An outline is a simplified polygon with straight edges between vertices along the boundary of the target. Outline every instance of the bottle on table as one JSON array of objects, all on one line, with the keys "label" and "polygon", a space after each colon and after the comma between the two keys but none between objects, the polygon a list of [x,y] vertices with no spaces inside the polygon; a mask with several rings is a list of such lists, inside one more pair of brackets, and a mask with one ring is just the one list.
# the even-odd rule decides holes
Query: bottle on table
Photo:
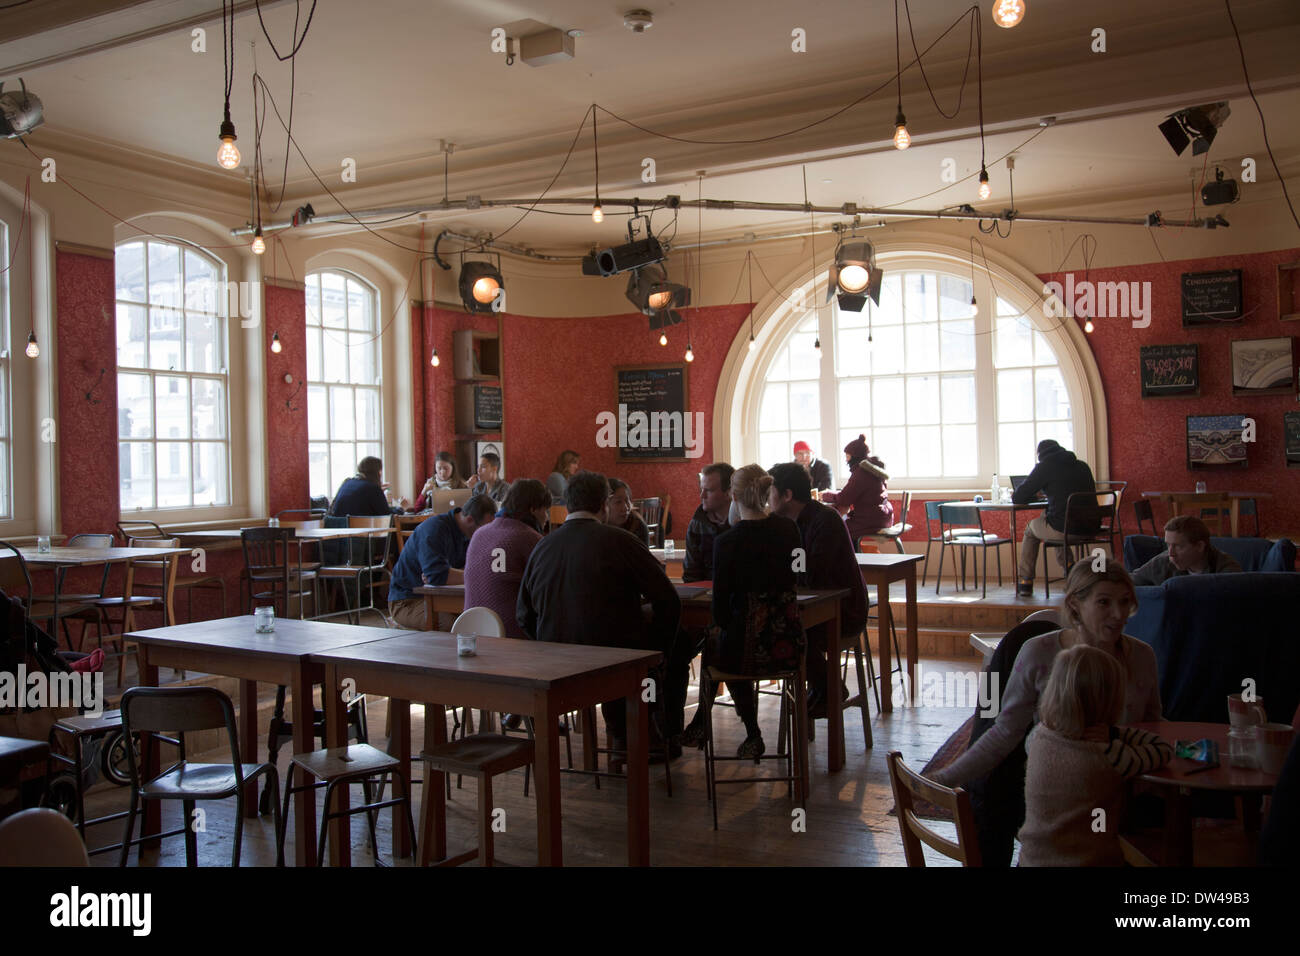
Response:
[{"label": "bottle on table", "polygon": [[1002,499],[1001,487],[999,482],[998,475],[995,473],[992,478],[991,487],[991,495],[989,500],[994,503],[1000,503]]}]

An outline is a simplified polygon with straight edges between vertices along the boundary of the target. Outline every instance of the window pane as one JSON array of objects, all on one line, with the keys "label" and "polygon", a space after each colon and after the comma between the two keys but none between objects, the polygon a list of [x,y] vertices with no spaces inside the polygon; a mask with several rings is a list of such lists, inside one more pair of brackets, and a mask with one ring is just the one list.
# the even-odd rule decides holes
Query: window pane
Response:
[{"label": "window pane", "polygon": [[1048,439],[1056,440],[1061,446],[1067,449],[1073,449],[1072,423],[1068,421],[1062,422],[1047,422],[1038,424],[1036,441],[1042,441]]},{"label": "window pane", "polygon": [[788,347],[782,347],[778,352],[772,363],[767,376],[768,381],[785,381],[790,378],[789,363],[789,351]]},{"label": "window pane", "polygon": [[994,362],[997,367],[1004,367],[1032,364],[1032,331],[1026,319],[998,318],[996,327]]},{"label": "window pane", "polygon": [[348,314],[349,328],[356,330],[373,330],[373,318],[371,312],[371,296],[368,290],[355,280],[347,280]]},{"label": "window pane", "polygon": [[125,510],[130,509],[147,509],[153,507],[154,472],[152,444],[145,442],[120,442],[119,476],[121,508]]},{"label": "window pane", "polygon": [[147,302],[144,266],[144,242],[130,242],[117,247],[115,254],[116,298],[141,303]]},{"label": "window pane", "polygon": [[865,327],[849,329],[841,328],[838,332],[836,351],[836,362],[839,375],[856,375],[869,374],[871,370],[870,362],[871,346],[868,342],[868,333]]},{"label": "window pane", "polygon": [[910,475],[909,460],[909,450],[911,439],[906,428],[901,427],[893,428],[876,427],[867,437],[872,453],[886,462],[886,471],[892,475],[905,476]]},{"label": "window pane", "polygon": [[356,448],[350,443],[331,443],[330,465],[331,473],[329,485],[332,497],[345,479],[354,476],[356,466],[360,459],[356,454]]},{"label": "window pane", "polygon": [[943,275],[939,277],[940,311],[940,320],[957,319],[964,319],[970,316],[971,307],[972,289],[970,282],[950,276]]},{"label": "window pane", "polygon": [[790,429],[794,431],[815,433],[820,427],[820,414],[818,384],[814,383],[794,383],[790,385]]},{"label": "window pane", "polygon": [[941,389],[943,420],[945,424],[968,423],[975,423],[977,414],[975,379],[974,375],[966,376],[947,375],[942,378]]},{"label": "window pane", "polygon": [[182,313],[173,310],[150,308],[149,313],[149,367],[158,370],[179,370],[183,368],[182,338]]},{"label": "window pane", "polygon": [[911,376],[906,381],[907,405],[907,421],[909,425],[928,424],[938,424],[940,420],[939,387],[939,380],[937,376]]},{"label": "window pane", "polygon": [[155,425],[158,438],[190,438],[190,429],[189,382],[184,378],[173,376],[158,376],[155,380]]},{"label": "window pane", "polygon": [[150,379],[149,375],[118,374],[119,437],[128,438],[146,438],[152,436],[152,399],[150,389]]},{"label": "window pane", "polygon": [[326,441],[329,437],[329,420],[326,390],[325,386],[308,386],[308,413],[309,441]]},{"label": "window pane", "polygon": [[1034,436],[1034,427],[1032,423],[1022,424],[1000,424],[998,430],[999,453],[998,458],[1000,475],[1028,474],[1034,466],[1036,451],[1036,440]]},{"label": "window pane", "polygon": [[10,484],[9,455],[9,448],[8,443],[0,443],[0,514],[8,517],[12,515],[9,492]]},{"label": "window pane", "polygon": [[910,372],[935,370],[939,368],[938,327],[937,322],[920,325],[907,325],[906,330],[906,370]]},{"label": "window pane", "polygon": [[149,302],[154,305],[172,308],[178,308],[183,305],[180,264],[181,260],[179,247],[164,243],[148,242],[148,262]]},{"label": "window pane", "polygon": [[759,426],[761,430],[783,430],[789,428],[789,418],[787,390],[788,386],[778,383],[769,383],[765,387],[760,408]]},{"label": "window pane", "polygon": [[790,356],[790,369],[791,377],[795,379],[814,379],[820,377],[820,361],[817,350],[813,347],[818,335],[814,332],[799,332],[792,336],[789,344]]},{"label": "window pane", "polygon": [[215,373],[221,371],[222,363],[219,336],[219,321],[215,316],[192,313],[187,313],[185,322],[186,342],[186,369],[191,372],[204,372]]},{"label": "window pane", "polygon": [[320,275],[309,275],[306,280],[305,302],[306,320],[308,326],[317,326],[321,325],[320,304]]},{"label": "window pane", "polygon": [[903,372],[903,328],[899,326],[888,326],[874,329],[874,340],[870,346],[871,365],[870,372],[875,375]]},{"label": "window pane", "polygon": [[894,325],[903,323],[903,306],[901,294],[902,278],[896,272],[885,276],[882,282],[882,288],[881,299],[879,307],[875,307],[873,302],[867,306],[872,312],[871,320],[873,325]]},{"label": "window pane", "polygon": [[346,328],[344,279],[339,273],[321,273],[321,312],[323,324],[330,327],[341,328]]},{"label": "window pane", "polygon": [[939,477],[942,471],[941,460],[942,451],[940,442],[941,438],[940,428],[936,426],[908,428],[908,474],[914,477]]},{"label": "window pane", "polygon": [[349,333],[350,381],[356,384],[375,384],[378,378],[375,357],[375,339],[371,333]]},{"label": "window pane", "polygon": [[197,439],[219,439],[225,437],[224,411],[225,407],[223,386],[219,381],[208,379],[192,379],[192,419],[193,437]]},{"label": "window pane", "polygon": [[1043,334],[1035,329],[1032,334],[1034,345],[1035,364],[1058,364],[1055,355]]},{"label": "window pane", "polygon": [[336,489],[330,486],[328,443],[310,443],[309,448],[309,494],[313,496],[327,496],[332,498]]},{"label": "window pane", "polygon": [[358,439],[378,442],[381,437],[380,408],[380,396],[378,390],[364,389],[357,389],[355,394],[356,404],[356,435]]},{"label": "window pane", "polygon": [[759,434],[759,460],[767,469],[774,465],[792,460],[792,443],[789,439],[789,432],[773,432]]},{"label": "window pane", "polygon": [[938,321],[938,311],[937,283],[935,275],[919,273],[907,273],[904,278],[904,302],[905,322],[909,324]]},{"label": "window pane", "polygon": [[835,323],[838,328],[865,328],[867,324],[868,309],[865,305],[860,311],[841,310],[837,302],[833,301],[832,306],[834,311]]},{"label": "window pane", "polygon": [[381,453],[381,448],[379,444],[374,442],[360,442],[355,446],[354,455],[354,461],[359,462],[361,458],[369,456],[380,457]]},{"label": "window pane", "polygon": [[944,425],[943,430],[943,445],[944,477],[954,478],[975,476],[978,468],[977,431],[975,425]]},{"label": "window pane", "polygon": [[335,331],[327,330],[323,331],[322,348],[324,371],[323,381],[331,383],[347,382],[347,361],[346,334]]},{"label": "window pane", "polygon": [[331,439],[352,441],[355,436],[353,399],[352,390],[347,387],[331,387],[329,390]]},{"label": "window pane", "polygon": [[1036,416],[1040,419],[1064,419],[1069,417],[1069,402],[1063,378],[1058,367],[1035,369]]},{"label": "window pane", "polygon": [[873,380],[872,391],[873,423],[878,427],[882,425],[903,425],[906,421],[906,413],[904,395],[904,381],[900,378],[878,379]]},{"label": "window pane", "polygon": [[309,381],[322,381],[321,333],[318,329],[309,327],[306,331],[307,376]]},{"label": "window pane", "polygon": [[158,507],[181,507],[189,505],[191,500],[190,473],[190,447],[188,443],[172,442],[160,442],[157,446],[158,496]]},{"label": "window pane", "polygon": [[1000,421],[1031,421],[1034,416],[1032,379],[1033,373],[1030,369],[998,371],[997,376],[997,408]]},{"label": "window pane", "polygon": [[941,367],[945,370],[961,370],[974,369],[976,365],[976,344],[974,320],[961,320],[941,323],[940,331]]},{"label": "window pane", "polygon": [[870,383],[866,380],[840,380],[839,385],[839,418],[841,425],[848,427],[865,427],[871,422],[870,405]]},{"label": "window pane", "polygon": [[210,505],[227,503],[230,497],[227,486],[226,446],[222,443],[206,442],[196,442],[193,447],[193,489],[195,505]]},{"label": "window pane", "polygon": [[116,308],[117,346],[117,362],[119,366],[142,368],[147,367],[146,357],[147,341],[147,309],[143,307],[118,304]]}]

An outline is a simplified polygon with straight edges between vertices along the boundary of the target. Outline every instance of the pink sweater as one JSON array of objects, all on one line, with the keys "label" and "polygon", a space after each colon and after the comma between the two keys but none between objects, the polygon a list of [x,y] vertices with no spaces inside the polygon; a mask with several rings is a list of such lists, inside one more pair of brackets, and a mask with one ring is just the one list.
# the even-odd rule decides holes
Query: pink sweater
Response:
[{"label": "pink sweater", "polygon": [[508,517],[499,517],[475,531],[470,540],[464,571],[466,608],[481,606],[495,610],[504,623],[507,637],[528,638],[516,620],[516,603],[523,574],[529,556],[543,536],[522,522]]}]

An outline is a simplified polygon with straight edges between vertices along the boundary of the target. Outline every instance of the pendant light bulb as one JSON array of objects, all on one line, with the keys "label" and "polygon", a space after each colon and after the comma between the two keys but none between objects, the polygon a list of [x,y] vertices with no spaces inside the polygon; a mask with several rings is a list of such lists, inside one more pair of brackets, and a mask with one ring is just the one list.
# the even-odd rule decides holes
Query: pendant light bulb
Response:
[{"label": "pendant light bulb", "polygon": [[278,354],[282,352],[283,348],[281,340],[277,332],[274,332],[270,348],[272,352]]},{"label": "pendant light bulb", "polygon": [[237,168],[241,161],[241,155],[235,144],[236,137],[234,125],[230,118],[228,106],[219,131],[219,138],[221,142],[217,155],[217,162],[222,168],[230,170]]},{"label": "pendant light bulb", "polygon": [[602,207],[598,201],[593,207],[592,212],[592,221],[598,224],[603,222],[604,217]]},{"label": "pendant light bulb", "polygon": [[979,184],[978,195],[980,200],[988,200],[991,195],[991,188],[986,167],[982,165],[979,177]]},{"label": "pendant light bulb", "polygon": [[658,341],[659,341],[660,346],[668,346],[668,338],[666,333],[661,332],[661,334]]},{"label": "pendant light bulb", "polygon": [[904,115],[901,110],[896,114],[895,125],[895,129],[893,140],[895,147],[900,150],[905,150],[910,146],[911,138],[906,126],[906,121]]},{"label": "pendant light bulb", "polygon": [[687,362],[693,362],[695,358],[693,350],[690,343],[689,343],[684,357]]},{"label": "pendant light bulb", "polygon": [[977,317],[979,312],[976,297],[972,295],[970,303],[971,310],[970,314],[972,318]]},{"label": "pendant light bulb", "polygon": [[749,339],[748,346],[749,351],[753,351],[756,346],[756,342],[752,334]]},{"label": "pendant light bulb", "polygon": [[266,246],[260,226],[255,231],[254,237],[251,244],[251,251],[256,255],[261,255],[265,253]]},{"label": "pendant light bulb", "polygon": [[995,24],[1003,28],[1012,28],[1018,25],[1024,17],[1025,9],[1024,0],[995,0],[992,9],[992,14]]},{"label": "pendant light bulb", "polygon": [[1091,319],[1092,318],[1086,318],[1084,325],[1084,332],[1087,334],[1091,334],[1095,331],[1095,327]]},{"label": "pendant light bulb", "polygon": [[37,358],[40,354],[40,350],[34,330],[32,330],[29,335],[25,351],[25,354],[30,358]]},{"label": "pendant light bulb", "polygon": [[430,364],[433,367],[438,367],[440,364],[440,360],[437,349],[434,348],[431,355]]}]

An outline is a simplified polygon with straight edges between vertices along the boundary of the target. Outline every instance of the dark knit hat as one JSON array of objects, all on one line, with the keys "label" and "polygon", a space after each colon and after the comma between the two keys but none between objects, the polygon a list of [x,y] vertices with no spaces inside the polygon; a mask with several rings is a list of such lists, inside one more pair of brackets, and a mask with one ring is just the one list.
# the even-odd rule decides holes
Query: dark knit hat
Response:
[{"label": "dark knit hat", "polygon": [[1062,446],[1056,441],[1052,439],[1046,439],[1038,443],[1037,450],[1037,456],[1040,461],[1046,455],[1054,453],[1062,450]]},{"label": "dark knit hat", "polygon": [[860,434],[858,438],[848,443],[844,449],[844,453],[849,456],[851,460],[858,460],[866,458],[870,452],[865,440],[865,435]]}]

